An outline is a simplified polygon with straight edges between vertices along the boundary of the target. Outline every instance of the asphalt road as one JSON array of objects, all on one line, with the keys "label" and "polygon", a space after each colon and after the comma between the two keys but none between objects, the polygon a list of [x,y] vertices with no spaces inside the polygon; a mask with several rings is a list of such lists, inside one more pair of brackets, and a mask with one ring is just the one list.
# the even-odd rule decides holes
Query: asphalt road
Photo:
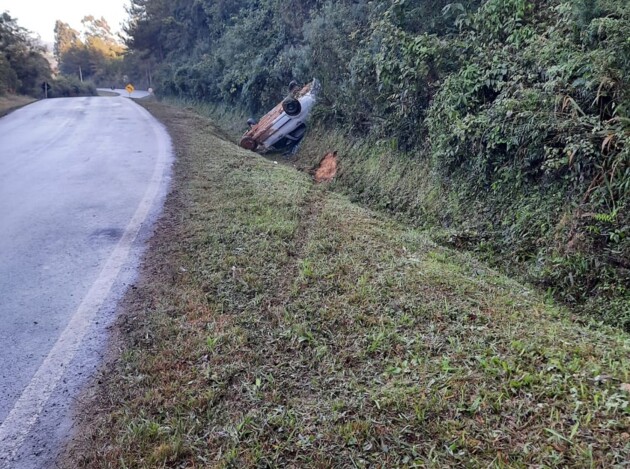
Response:
[{"label": "asphalt road", "polygon": [[148,91],[140,90],[134,90],[131,94],[125,89],[98,88],[98,90],[107,93],[116,93],[121,96],[136,99],[141,99],[150,96],[150,94]]},{"label": "asphalt road", "polygon": [[79,388],[97,365],[116,302],[134,275],[138,258],[152,222],[159,212],[168,183],[171,154],[170,140],[163,127],[146,111],[129,99],[104,97],[56,99],[39,101],[0,119],[0,468],[49,467],[60,443],[71,428],[68,415]]}]

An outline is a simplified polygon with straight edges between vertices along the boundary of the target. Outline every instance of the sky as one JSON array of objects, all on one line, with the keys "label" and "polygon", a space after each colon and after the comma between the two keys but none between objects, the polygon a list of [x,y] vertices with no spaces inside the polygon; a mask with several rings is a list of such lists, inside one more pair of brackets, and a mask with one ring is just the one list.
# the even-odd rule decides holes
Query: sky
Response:
[{"label": "sky", "polygon": [[125,9],[130,0],[0,0],[0,12],[8,11],[12,18],[17,18],[17,24],[41,36],[42,42],[54,42],[54,24],[57,19],[69,24],[73,29],[81,30],[81,19],[89,14],[99,18],[103,15],[114,33],[121,31],[121,24],[128,18]]}]

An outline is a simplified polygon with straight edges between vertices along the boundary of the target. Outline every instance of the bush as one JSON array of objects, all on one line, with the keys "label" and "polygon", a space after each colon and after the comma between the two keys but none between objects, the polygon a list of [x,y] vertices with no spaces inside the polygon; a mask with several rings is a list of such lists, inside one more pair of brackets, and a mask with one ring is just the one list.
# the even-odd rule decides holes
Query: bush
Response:
[{"label": "bush", "polygon": [[65,97],[93,96],[97,96],[96,87],[90,82],[83,82],[73,77],[63,76],[59,76],[52,81],[50,90],[48,96],[52,98]]}]

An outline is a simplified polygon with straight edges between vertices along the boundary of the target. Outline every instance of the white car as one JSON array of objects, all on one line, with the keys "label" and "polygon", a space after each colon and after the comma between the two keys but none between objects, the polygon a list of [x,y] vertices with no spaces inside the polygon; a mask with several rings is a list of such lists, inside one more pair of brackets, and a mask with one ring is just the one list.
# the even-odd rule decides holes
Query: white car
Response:
[{"label": "white car", "polygon": [[317,96],[321,89],[321,83],[316,79],[305,86],[293,97],[289,96],[257,122],[249,120],[250,130],[244,134],[240,141],[240,146],[246,149],[260,153],[284,150],[300,142],[306,131],[306,120],[317,100]]}]

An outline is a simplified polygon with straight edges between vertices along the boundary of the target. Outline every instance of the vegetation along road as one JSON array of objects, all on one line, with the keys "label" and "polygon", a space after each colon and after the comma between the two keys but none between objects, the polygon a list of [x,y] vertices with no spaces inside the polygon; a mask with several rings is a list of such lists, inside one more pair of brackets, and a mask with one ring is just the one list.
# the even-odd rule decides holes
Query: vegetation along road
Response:
[{"label": "vegetation along road", "polygon": [[622,466],[630,455],[628,403],[630,383],[630,341],[627,334],[602,325],[587,324],[525,286],[502,275],[472,257],[434,244],[422,232],[350,203],[348,199],[312,182],[309,176],[236,147],[209,120],[191,112],[160,104],[146,105],[166,125],[173,138],[177,157],[171,191],[138,281],[123,301],[113,354],[77,413],[83,421],[66,455],[66,467],[244,467],[489,466]]}]

